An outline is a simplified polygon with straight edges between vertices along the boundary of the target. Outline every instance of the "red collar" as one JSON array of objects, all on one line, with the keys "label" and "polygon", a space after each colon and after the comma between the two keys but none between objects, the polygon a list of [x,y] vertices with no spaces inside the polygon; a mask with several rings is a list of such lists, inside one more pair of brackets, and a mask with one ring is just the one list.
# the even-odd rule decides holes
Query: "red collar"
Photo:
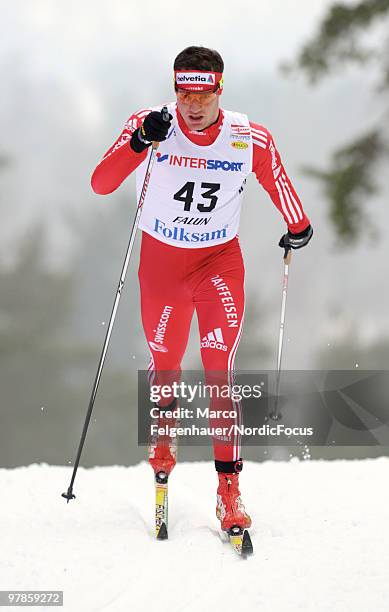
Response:
[{"label": "red collar", "polygon": [[178,123],[181,130],[189,140],[198,145],[206,146],[211,144],[215,141],[219,134],[222,124],[223,124],[224,114],[222,109],[219,109],[219,116],[217,121],[203,131],[190,131],[187,126],[182,116],[177,108],[176,108]]}]

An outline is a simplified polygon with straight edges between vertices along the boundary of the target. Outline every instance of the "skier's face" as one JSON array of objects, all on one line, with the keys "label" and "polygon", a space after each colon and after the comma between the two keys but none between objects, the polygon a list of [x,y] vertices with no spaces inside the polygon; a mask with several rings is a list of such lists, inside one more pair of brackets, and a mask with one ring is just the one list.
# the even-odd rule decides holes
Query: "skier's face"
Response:
[{"label": "skier's face", "polygon": [[176,90],[177,106],[189,130],[198,131],[204,130],[210,125],[215,122],[218,116],[219,108],[219,95],[212,92],[196,93],[180,90]]}]

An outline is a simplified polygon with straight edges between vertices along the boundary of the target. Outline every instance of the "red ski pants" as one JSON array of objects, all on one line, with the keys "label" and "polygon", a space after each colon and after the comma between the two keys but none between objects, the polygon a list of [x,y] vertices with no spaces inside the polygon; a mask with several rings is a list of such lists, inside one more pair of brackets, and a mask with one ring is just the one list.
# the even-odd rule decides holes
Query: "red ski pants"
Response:
[{"label": "red ski pants", "polygon": [[[192,317],[196,309],[199,327],[201,356],[207,384],[215,384],[216,371],[219,385],[233,384],[233,371],[235,357],[242,330],[244,311],[244,266],[239,242],[237,237],[224,244],[201,248],[182,248],[165,244],[143,231],[138,275],[140,284],[142,321],[145,335],[151,354],[149,373],[153,384],[161,384],[166,381],[163,372],[174,372],[177,380],[181,371],[181,362],[187,345]],[[232,425],[241,425],[241,407],[239,402],[228,397],[215,397],[213,393],[209,406],[211,410],[226,410],[237,416],[225,418],[210,419],[209,426],[231,428],[231,435],[217,435],[212,438],[216,461],[235,461],[240,459],[240,435]],[[160,400],[159,405],[163,406],[170,403],[171,399]]]}]

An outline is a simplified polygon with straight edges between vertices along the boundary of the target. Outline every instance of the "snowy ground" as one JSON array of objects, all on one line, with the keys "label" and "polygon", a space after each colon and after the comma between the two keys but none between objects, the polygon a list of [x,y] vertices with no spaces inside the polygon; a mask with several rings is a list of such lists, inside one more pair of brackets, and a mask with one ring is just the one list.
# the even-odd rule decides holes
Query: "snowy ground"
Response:
[{"label": "snowy ground", "polygon": [[71,472],[70,468],[39,465],[0,471],[1,502],[0,507],[0,590],[64,590],[64,610],[79,612],[102,611],[109,612],[136,611],[175,612],[257,610],[264,612],[367,612],[383,612],[389,610],[389,550],[387,535],[389,499],[388,486],[389,458],[358,461],[246,463],[241,479],[244,502],[253,519],[252,537],[255,549],[255,556],[244,561],[220,538],[214,513],[216,480],[213,465],[208,463],[179,464],[171,476],[169,541],[157,542],[153,536],[153,486],[151,470],[145,463],[132,467],[103,467],[79,471],[74,490],[78,498],[68,504],[59,494],[66,490]]}]

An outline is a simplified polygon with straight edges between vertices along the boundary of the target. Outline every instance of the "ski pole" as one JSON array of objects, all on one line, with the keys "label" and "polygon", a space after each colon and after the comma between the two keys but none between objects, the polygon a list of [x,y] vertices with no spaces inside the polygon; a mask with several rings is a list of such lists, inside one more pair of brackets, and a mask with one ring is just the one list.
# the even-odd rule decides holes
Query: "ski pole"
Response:
[{"label": "ski pole", "polygon": [[[67,503],[76,496],[73,493],[73,487],[90,420],[101,376],[115,319],[130,259],[142,209],[148,189],[150,178],[156,155],[155,154],[160,142],[153,142],[140,197],[135,217],[133,224],[122,270],[105,338],[94,382],[86,416],[77,453],[70,484],[66,493],[62,493],[62,497],[67,498]],[[168,109],[164,106],[162,110],[163,120],[169,121]]]},{"label": "ski pole", "polygon": [[289,266],[291,262],[291,248],[289,245],[285,246],[284,259],[284,270],[282,294],[281,316],[280,321],[280,325],[278,347],[277,364],[276,387],[276,391],[274,411],[269,416],[275,421],[280,419],[282,415],[278,410],[279,393],[281,369],[282,355],[284,331],[285,316],[286,310],[287,292],[288,286]]}]

